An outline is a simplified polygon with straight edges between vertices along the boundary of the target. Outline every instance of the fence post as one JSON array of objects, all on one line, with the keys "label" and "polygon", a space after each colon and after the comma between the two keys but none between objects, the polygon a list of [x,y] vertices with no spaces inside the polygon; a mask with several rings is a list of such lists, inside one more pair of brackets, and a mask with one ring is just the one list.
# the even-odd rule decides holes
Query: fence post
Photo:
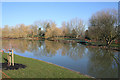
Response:
[{"label": "fence post", "polygon": [[11,66],[11,52],[9,52],[9,60],[8,58],[9,62],[9,66]]},{"label": "fence post", "polygon": [[12,66],[14,66],[14,57],[13,48],[12,51]]},{"label": "fence post", "polygon": [[7,54],[8,63],[8,67],[9,65],[10,67],[9,62],[10,64],[9,59],[9,54]]}]

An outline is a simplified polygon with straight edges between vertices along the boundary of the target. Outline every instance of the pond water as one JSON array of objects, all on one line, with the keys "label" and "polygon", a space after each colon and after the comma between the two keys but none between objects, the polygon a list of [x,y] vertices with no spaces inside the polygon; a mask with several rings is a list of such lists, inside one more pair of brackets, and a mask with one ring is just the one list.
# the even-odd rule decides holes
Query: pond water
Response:
[{"label": "pond water", "polygon": [[62,66],[73,70],[81,73],[84,74],[98,78],[117,78],[118,76],[118,52],[116,52],[112,50],[104,50],[99,48],[89,47],[86,46],[79,43],[64,43],[60,42],[46,41],[48,40],[42,41],[24,40],[13,40],[9,39],[11,40],[2,40],[2,48],[5,49],[13,48],[14,49],[14,53],[21,56],[32,58],[36,59],[41,60]]}]

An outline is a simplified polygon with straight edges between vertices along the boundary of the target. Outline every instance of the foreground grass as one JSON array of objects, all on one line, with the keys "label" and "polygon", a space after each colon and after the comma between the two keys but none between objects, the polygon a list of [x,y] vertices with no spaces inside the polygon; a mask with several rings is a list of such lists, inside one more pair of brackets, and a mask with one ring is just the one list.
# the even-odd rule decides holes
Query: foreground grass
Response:
[{"label": "foreground grass", "polygon": [[[16,70],[4,70],[3,68],[3,72],[12,78],[88,78],[88,76],[83,75],[73,71],[71,71],[67,69],[63,68],[59,66],[57,66],[53,64],[49,64],[45,62],[38,60],[30,58],[22,57],[23,56],[14,55],[15,59],[15,63],[26,65],[26,68],[23,69],[23,68]],[[5,62],[4,58],[8,59],[7,58],[7,54],[5,52],[2,57],[2,61],[3,63]]]}]

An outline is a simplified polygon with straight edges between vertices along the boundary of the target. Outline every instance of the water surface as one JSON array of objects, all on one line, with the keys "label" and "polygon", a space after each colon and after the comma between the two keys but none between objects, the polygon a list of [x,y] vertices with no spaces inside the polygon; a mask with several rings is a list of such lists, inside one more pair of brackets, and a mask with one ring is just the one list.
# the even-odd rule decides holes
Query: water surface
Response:
[{"label": "water surface", "polygon": [[62,66],[73,70],[79,72],[83,74],[85,74],[98,78],[117,78],[118,76],[118,52],[116,52],[112,50],[106,50],[98,48],[88,47],[79,43],[64,43],[60,42],[46,41],[48,40],[42,41],[24,40],[13,40],[9,39],[11,40],[2,40],[2,48],[5,49],[13,48],[14,49],[14,53],[21,56],[32,58],[36,59],[41,60]]}]

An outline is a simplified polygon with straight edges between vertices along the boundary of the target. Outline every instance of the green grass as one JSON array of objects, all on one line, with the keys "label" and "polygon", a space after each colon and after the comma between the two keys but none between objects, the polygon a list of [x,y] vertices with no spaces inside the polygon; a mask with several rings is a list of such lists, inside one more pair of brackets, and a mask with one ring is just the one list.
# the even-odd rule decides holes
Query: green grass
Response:
[{"label": "green grass", "polygon": [[[101,45],[106,46],[106,43],[98,42],[88,42],[91,43],[93,45]],[[117,44],[113,42],[110,46],[111,47],[120,47],[120,44]]]},{"label": "green grass", "polygon": [[120,44],[113,43],[109,46],[114,47],[120,47]]},{"label": "green grass", "polygon": [[[71,71],[67,69],[63,68],[59,66],[57,66],[53,64],[49,64],[49,63],[34,59],[30,58],[22,57],[23,56],[14,55],[15,59],[15,63],[26,65],[27,67],[23,69],[13,70],[4,70],[3,68],[3,72],[12,78],[88,78],[88,76],[83,75],[73,71]],[[7,58],[7,54],[5,52],[2,57],[2,62],[4,63],[5,61],[3,58]]]}]

